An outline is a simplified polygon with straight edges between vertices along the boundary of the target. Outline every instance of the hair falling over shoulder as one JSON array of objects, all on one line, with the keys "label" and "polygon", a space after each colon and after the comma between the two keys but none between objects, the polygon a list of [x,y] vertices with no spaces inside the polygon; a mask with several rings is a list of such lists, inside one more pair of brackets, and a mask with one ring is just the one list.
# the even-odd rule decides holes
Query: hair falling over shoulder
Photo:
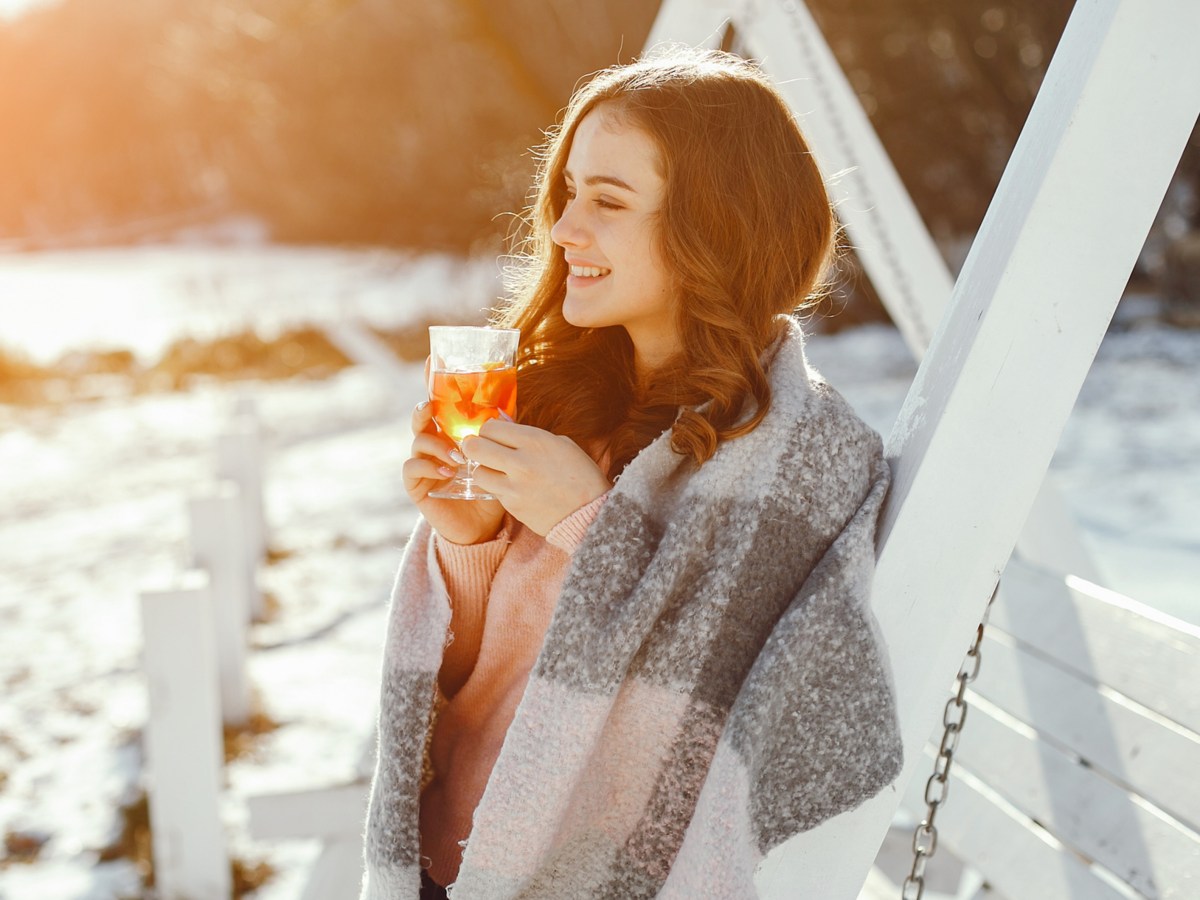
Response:
[{"label": "hair falling over shoulder", "polygon": [[[541,149],[533,199],[509,276],[510,301],[497,317],[498,324],[522,329],[519,363],[521,421],[570,437],[591,452],[607,452],[612,478],[642,449],[670,427],[672,448],[702,464],[721,442],[752,430],[766,413],[772,398],[761,358],[781,330],[779,318],[812,302],[834,247],[835,221],[821,174],[785,101],[755,65],[728,53],[670,47],[634,63],[601,71],[573,95],[562,121]],[[565,321],[562,311],[568,267],[549,233],[567,204],[563,173],[575,131],[583,117],[601,104],[655,141],[666,185],[658,232],[662,255],[676,276],[681,351],[640,383],[634,375],[633,346],[623,328],[581,329]]]}]

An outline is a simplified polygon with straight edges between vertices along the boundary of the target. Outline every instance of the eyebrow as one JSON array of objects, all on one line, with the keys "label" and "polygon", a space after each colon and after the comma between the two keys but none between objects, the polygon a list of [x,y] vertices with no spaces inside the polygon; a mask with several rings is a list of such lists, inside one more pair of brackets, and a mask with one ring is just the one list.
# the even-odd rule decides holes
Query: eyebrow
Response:
[{"label": "eyebrow", "polygon": [[[633,193],[637,193],[636,189],[623,180],[615,176],[607,175],[593,175],[584,179],[584,184],[588,186],[593,186],[597,184],[608,184]],[[564,177],[573,181],[575,180],[569,170],[564,170]]]}]

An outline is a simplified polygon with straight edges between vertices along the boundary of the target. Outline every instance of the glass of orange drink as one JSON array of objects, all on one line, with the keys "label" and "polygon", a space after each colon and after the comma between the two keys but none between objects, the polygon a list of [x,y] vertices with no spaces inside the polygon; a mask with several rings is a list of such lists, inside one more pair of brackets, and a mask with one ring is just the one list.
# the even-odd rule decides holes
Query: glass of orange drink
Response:
[{"label": "glass of orange drink", "polygon": [[[487,420],[504,416],[511,420],[516,414],[516,355],[519,337],[518,330],[469,326],[430,326],[429,395],[433,419],[440,431],[445,434],[459,447],[466,436],[476,435]],[[495,498],[481,489],[472,477],[478,464],[468,460],[450,481],[430,492],[431,497],[469,500]]]}]

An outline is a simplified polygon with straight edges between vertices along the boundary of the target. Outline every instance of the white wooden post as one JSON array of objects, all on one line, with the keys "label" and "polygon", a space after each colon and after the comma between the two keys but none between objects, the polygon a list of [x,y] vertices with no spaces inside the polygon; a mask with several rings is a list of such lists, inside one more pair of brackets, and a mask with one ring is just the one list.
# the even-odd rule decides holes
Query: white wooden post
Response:
[{"label": "white wooden post", "polygon": [[142,592],[140,601],[143,635],[143,666],[149,691],[149,718],[146,728],[146,749],[150,782],[149,805],[157,895],[167,900],[223,900],[230,896],[230,865],[219,809],[223,754],[210,581],[204,572],[190,571],[170,590]]},{"label": "white wooden post", "polygon": [[236,484],[226,481],[214,485],[210,490],[189,498],[188,505],[191,564],[209,572],[218,661],[222,718],[227,725],[240,726],[249,721],[250,697],[246,670],[248,602],[245,575],[247,564],[239,492]]},{"label": "white wooden post", "polygon": [[248,801],[250,834],[257,840],[306,839],[319,838],[325,843],[311,870],[300,900],[323,900],[330,897],[349,897],[355,894],[361,877],[362,865],[362,829],[365,818],[369,787],[365,779],[358,782],[296,792],[251,797]]},{"label": "white wooden post", "polygon": [[[1200,109],[1200,5],[1191,0],[1079,0],[955,289],[952,307],[933,340],[887,445],[895,474],[893,491],[883,516],[874,599],[881,626],[892,653],[906,755],[901,787],[924,762],[923,747],[941,711],[949,682],[1028,513],[1061,432]],[[887,790],[873,800],[778,849],[760,873],[766,897],[855,897],[901,797]]]},{"label": "white wooden post", "polygon": [[235,482],[239,489],[240,514],[245,545],[244,554],[246,565],[244,574],[248,613],[253,621],[263,621],[265,617],[264,599],[257,580],[258,567],[266,553],[266,531],[263,501],[263,473],[260,431],[256,418],[239,414],[216,440],[216,473],[218,478]]}]

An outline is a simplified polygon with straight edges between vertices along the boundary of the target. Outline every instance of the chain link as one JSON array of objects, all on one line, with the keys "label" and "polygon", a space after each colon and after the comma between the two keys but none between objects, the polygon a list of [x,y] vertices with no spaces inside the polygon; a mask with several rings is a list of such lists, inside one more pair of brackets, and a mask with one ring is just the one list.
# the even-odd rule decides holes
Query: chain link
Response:
[{"label": "chain link", "polygon": [[980,647],[989,612],[996,595],[994,590],[979,624],[973,641],[956,676],[957,688],[944,707],[943,716],[943,734],[934,763],[934,769],[926,784],[924,798],[927,808],[926,816],[914,830],[912,845],[914,857],[912,866],[901,887],[901,900],[921,900],[924,891],[926,865],[937,849],[938,837],[935,821],[938,811],[948,798],[950,770],[966,718],[968,705],[965,699],[966,687],[978,677],[981,663]]}]

